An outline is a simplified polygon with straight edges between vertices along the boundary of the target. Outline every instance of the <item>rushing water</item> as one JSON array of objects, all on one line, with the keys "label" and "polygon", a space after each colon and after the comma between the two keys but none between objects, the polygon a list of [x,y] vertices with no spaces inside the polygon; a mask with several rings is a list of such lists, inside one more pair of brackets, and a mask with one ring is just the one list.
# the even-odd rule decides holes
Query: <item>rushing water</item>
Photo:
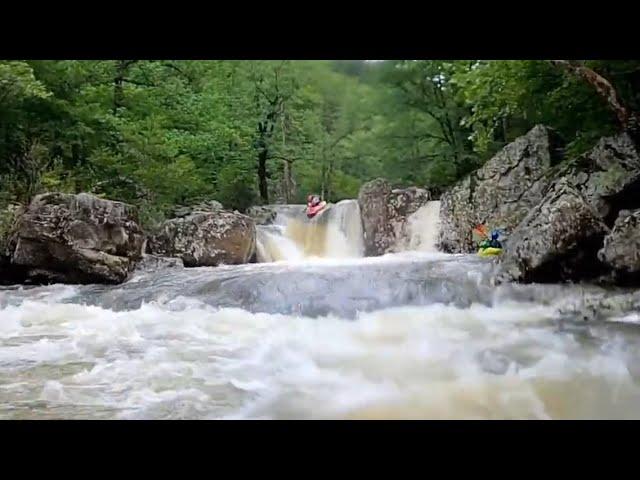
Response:
[{"label": "rushing water", "polygon": [[119,286],[56,286],[0,290],[0,418],[640,418],[640,363],[638,317],[631,311],[616,311],[608,317],[585,322],[575,309],[565,307],[602,291],[574,286],[506,286],[494,289],[487,281],[490,263],[463,256],[400,254],[374,259],[265,264],[232,267],[170,270],[138,274],[130,283]]},{"label": "rushing water", "polygon": [[262,254],[278,262],[213,268],[175,269],[141,272],[122,286],[80,286],[16,287],[0,289],[0,418],[233,419],[237,418],[286,419],[454,418],[471,419],[640,418],[640,299],[637,293],[567,285],[491,285],[492,261],[472,256],[428,253],[435,217],[428,208],[415,218],[409,244],[428,252],[405,252],[377,258],[359,258],[358,225],[352,225],[354,203],[340,207],[318,224],[324,232],[308,238],[288,222],[301,212],[280,215],[280,223],[260,230]]},{"label": "rushing water", "polygon": [[258,226],[257,254],[259,262],[290,261],[296,261],[312,258],[355,258],[363,256],[364,251],[362,227],[358,203],[354,200],[344,200],[334,205],[331,205],[311,220],[306,217],[304,205],[286,205],[273,207],[278,212],[274,225]]}]

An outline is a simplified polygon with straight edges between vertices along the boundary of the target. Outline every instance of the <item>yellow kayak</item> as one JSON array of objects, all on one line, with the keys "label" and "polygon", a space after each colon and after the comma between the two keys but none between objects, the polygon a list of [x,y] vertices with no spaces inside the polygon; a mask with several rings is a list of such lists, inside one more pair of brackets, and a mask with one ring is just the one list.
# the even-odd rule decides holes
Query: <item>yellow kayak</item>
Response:
[{"label": "yellow kayak", "polygon": [[482,257],[496,256],[501,254],[502,250],[503,249],[499,248],[487,247],[489,248],[479,249],[478,251],[478,255]]}]

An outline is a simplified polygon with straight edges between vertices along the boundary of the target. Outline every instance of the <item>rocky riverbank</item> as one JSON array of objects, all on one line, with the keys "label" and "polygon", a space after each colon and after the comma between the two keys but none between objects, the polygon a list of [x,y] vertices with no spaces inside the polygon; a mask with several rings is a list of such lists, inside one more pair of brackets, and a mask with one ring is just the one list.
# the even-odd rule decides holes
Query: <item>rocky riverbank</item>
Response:
[{"label": "rocky riverbank", "polygon": [[442,197],[440,243],[442,250],[452,253],[473,253],[472,228],[480,223],[507,231],[504,254],[499,262],[498,281],[549,282],[568,281],[602,281],[616,283],[638,283],[640,249],[638,243],[638,218],[640,214],[640,155],[630,137],[625,134],[601,139],[592,150],[575,159],[563,159],[555,133],[543,126],[537,126],[528,133],[507,146],[481,168],[455,185]]},{"label": "rocky riverbank", "polygon": [[[553,131],[543,126],[538,126],[505,147],[482,167],[451,187],[440,199],[439,249],[448,253],[472,253],[476,250],[471,231],[478,223],[506,231],[503,254],[497,261],[495,282],[549,282],[582,281],[631,285],[640,283],[640,154],[629,136],[625,134],[604,138],[590,151],[576,159],[564,159],[561,143]],[[131,205],[86,194],[46,193],[35,197],[27,207],[13,206],[0,214],[0,283],[122,283],[137,268],[192,267],[245,264],[256,260],[256,226],[272,223],[277,215],[273,206],[254,206],[244,214],[226,209],[217,201],[175,208],[173,217],[151,232],[144,232]],[[424,206],[439,208],[428,189],[413,187],[395,190],[386,179],[377,179],[363,185],[358,196],[365,256],[378,256],[405,250],[415,218]]]},{"label": "rocky riverbank", "polygon": [[26,208],[15,207],[3,213],[0,231],[0,283],[8,284],[17,283],[123,283],[135,269],[181,264],[190,267],[245,263],[253,257],[255,250],[255,224],[251,218],[236,212],[222,210],[222,206],[214,202],[178,212],[178,216],[165,222],[153,233],[143,232],[134,207],[125,203],[102,199],[86,193],[76,194],[48,193],[36,196]]}]

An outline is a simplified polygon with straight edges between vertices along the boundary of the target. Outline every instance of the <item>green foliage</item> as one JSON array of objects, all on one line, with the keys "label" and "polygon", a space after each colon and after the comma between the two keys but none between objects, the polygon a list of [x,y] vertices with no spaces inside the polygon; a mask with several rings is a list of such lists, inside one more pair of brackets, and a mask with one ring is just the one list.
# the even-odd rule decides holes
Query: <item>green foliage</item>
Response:
[{"label": "green foliage", "polygon": [[[567,142],[567,155],[576,155],[590,147],[601,136],[615,132],[615,119],[604,100],[585,81],[544,61],[200,61],[120,60],[116,61],[0,61],[0,203],[25,202],[41,191],[89,192],[138,205],[145,224],[154,225],[171,214],[172,207],[214,198],[229,208],[241,210],[261,201],[260,184],[266,185],[269,201],[303,202],[308,193],[319,193],[331,202],[356,196],[361,183],[383,175],[396,185],[422,185],[440,192],[491,157],[498,149],[540,122],[556,129]],[[610,79],[631,108],[640,108],[640,61],[590,61],[585,64]]]},{"label": "green foliage", "polygon": [[42,83],[35,78],[33,70],[28,63],[21,61],[0,61],[0,104],[4,110],[12,106],[16,106],[25,101],[32,98],[47,98],[50,94]]},{"label": "green foliage", "polygon": [[458,72],[453,79],[460,88],[460,96],[472,112],[462,121],[473,130],[472,137],[475,151],[484,156],[488,156],[505,144],[515,139],[537,124],[544,124],[556,129],[568,143],[568,153],[576,154],[590,147],[597,138],[612,133],[615,119],[603,100],[596,94],[594,89],[580,78],[567,74],[547,61],[488,61],[476,62],[471,69]]},{"label": "green foliage", "polygon": [[257,202],[258,196],[254,186],[255,182],[255,176],[253,172],[238,164],[228,164],[222,168],[219,175],[218,182],[218,197],[219,201],[228,208],[235,209],[243,212],[249,207]]}]

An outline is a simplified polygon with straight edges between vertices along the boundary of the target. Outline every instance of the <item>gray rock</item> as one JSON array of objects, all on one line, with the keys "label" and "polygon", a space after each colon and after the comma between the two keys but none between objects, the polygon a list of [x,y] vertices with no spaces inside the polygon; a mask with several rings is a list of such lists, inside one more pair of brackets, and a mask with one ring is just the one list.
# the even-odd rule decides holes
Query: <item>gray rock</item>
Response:
[{"label": "gray rock", "polygon": [[172,219],[165,222],[156,235],[150,238],[147,247],[148,253],[164,256],[180,257],[186,267],[215,266],[222,264],[240,264],[247,263],[255,252],[256,235],[255,222],[249,217],[239,213],[220,210],[216,212],[202,213],[195,213],[185,217]]},{"label": "gray rock", "polygon": [[598,289],[590,292],[586,291],[578,296],[569,296],[565,299],[559,301],[556,305],[559,313],[564,316],[570,318],[579,318],[585,320],[595,320],[602,321],[616,317],[620,317],[630,312],[640,311],[640,291],[624,291],[618,292]]},{"label": "gray rock", "polygon": [[202,202],[197,204],[186,206],[178,206],[174,207],[173,212],[173,217],[184,217],[190,215],[194,213],[199,213],[216,212],[224,209],[223,205],[219,202],[215,200],[209,200],[211,201]]},{"label": "gray rock", "polygon": [[24,279],[24,270],[20,267],[11,263],[11,257],[12,253],[15,248],[15,232],[18,221],[20,217],[24,212],[24,208],[20,205],[10,205],[0,211],[0,284],[4,285],[8,284],[21,283]]},{"label": "gray rock", "polygon": [[384,179],[377,179],[363,185],[360,190],[358,200],[362,221],[366,256],[377,256],[396,251],[404,241],[406,233],[407,218],[432,198],[427,190],[415,187],[392,190],[390,184]]},{"label": "gray rock", "polygon": [[141,256],[144,242],[144,234],[139,226],[134,208],[124,203],[104,200],[89,194],[77,194],[47,193],[35,197],[17,223],[15,237],[15,249],[12,254],[12,264],[25,268],[27,278],[34,281],[74,283],[119,283],[125,280]]},{"label": "gray rock", "polygon": [[633,211],[621,211],[610,234],[605,237],[603,247],[598,253],[598,258],[615,270],[621,273],[640,273],[640,209]]},{"label": "gray rock", "polygon": [[377,179],[363,185],[359,191],[358,202],[360,208],[362,221],[365,251],[365,256],[375,256],[384,254],[390,247],[393,243],[393,231],[389,219],[389,211],[388,206],[391,193],[391,185],[384,179]]},{"label": "gray rock", "polygon": [[258,225],[268,225],[273,223],[276,219],[277,213],[273,207],[267,206],[251,206],[247,211],[247,215],[254,219],[255,223]]},{"label": "gray rock", "polygon": [[496,375],[503,375],[507,373],[511,364],[513,363],[510,358],[503,354],[490,350],[482,350],[477,356],[478,363],[483,371]]},{"label": "gray rock", "polygon": [[628,134],[621,134],[617,136],[602,138],[591,151],[571,161],[561,165],[553,173],[554,178],[566,177],[570,183],[576,187],[608,225],[612,226],[620,210],[626,208],[640,208],[640,156]]},{"label": "gray rock", "polygon": [[596,257],[597,250],[602,243],[602,239],[608,232],[608,228],[584,197],[564,178],[552,186],[540,203],[531,210],[513,232],[510,241],[505,249],[500,266],[499,281],[510,280],[529,282],[550,282],[594,277],[602,271],[602,266]]},{"label": "gray rock", "polygon": [[472,236],[472,229],[479,224],[485,224],[491,228],[499,228],[509,231],[516,227],[533,207],[540,203],[552,180],[549,170],[560,157],[556,154],[556,137],[551,130],[543,126],[536,126],[526,134],[505,147],[481,168],[458,183],[441,197],[440,230],[440,247],[443,251],[451,253],[463,253],[476,251]]},{"label": "gray rock", "polygon": [[5,259],[9,262],[14,245],[12,245],[12,239],[14,235],[19,218],[24,212],[24,208],[20,205],[12,204],[1,210],[0,211],[0,260]]},{"label": "gray rock", "polygon": [[180,258],[159,256],[150,254],[145,254],[140,262],[138,262],[136,266],[136,271],[155,271],[163,269],[184,268],[184,263]]},{"label": "gray rock", "polygon": [[425,204],[431,200],[431,196],[430,192],[424,189],[415,187],[410,187],[403,189],[393,189],[388,199],[389,219],[394,236],[391,248],[386,252],[396,252],[402,249],[404,244],[408,242],[407,222],[408,218]]}]

